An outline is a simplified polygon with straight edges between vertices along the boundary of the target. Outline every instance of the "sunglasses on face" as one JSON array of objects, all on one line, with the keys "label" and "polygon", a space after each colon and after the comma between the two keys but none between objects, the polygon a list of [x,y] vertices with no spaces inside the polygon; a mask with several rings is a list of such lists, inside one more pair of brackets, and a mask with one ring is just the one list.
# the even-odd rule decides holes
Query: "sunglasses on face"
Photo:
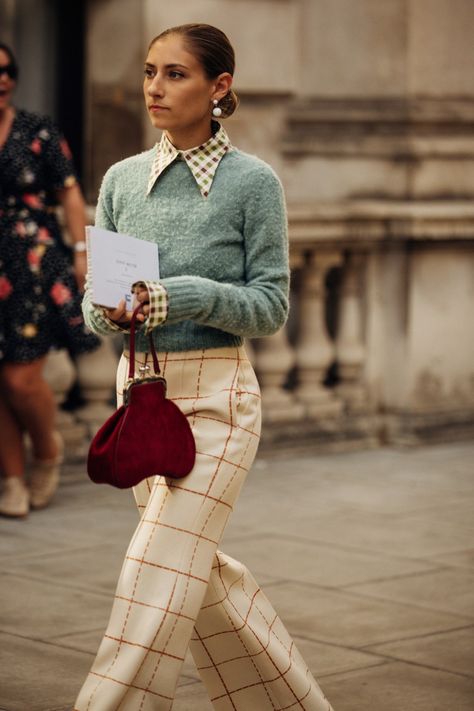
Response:
[{"label": "sunglasses on face", "polygon": [[17,70],[15,65],[11,63],[4,65],[0,65],[0,76],[2,76],[5,72],[9,78],[12,79],[16,79],[17,74]]}]

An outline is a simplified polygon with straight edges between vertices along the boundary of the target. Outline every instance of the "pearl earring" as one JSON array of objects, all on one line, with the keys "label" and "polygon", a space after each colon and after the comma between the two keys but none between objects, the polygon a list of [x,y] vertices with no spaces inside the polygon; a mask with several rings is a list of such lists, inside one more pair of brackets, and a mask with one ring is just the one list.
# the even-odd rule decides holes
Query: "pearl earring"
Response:
[{"label": "pearl earring", "polygon": [[212,110],[212,115],[217,118],[221,116],[222,114],[222,110],[219,106],[218,108],[218,100],[216,99],[213,100],[214,107]]}]

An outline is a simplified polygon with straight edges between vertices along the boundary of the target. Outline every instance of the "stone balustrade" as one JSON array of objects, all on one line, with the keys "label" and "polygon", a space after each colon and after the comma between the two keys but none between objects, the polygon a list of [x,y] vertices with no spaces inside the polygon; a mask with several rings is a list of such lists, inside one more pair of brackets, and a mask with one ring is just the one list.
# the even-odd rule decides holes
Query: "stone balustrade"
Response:
[{"label": "stone balustrade", "polygon": [[409,443],[441,437],[463,436],[474,428],[474,321],[471,314],[474,279],[474,208],[466,203],[351,202],[290,209],[292,275],[291,312],[287,327],[271,337],[254,341],[254,362],[262,389],[265,441],[291,444],[297,441],[311,441],[314,445],[369,446],[382,442]]}]

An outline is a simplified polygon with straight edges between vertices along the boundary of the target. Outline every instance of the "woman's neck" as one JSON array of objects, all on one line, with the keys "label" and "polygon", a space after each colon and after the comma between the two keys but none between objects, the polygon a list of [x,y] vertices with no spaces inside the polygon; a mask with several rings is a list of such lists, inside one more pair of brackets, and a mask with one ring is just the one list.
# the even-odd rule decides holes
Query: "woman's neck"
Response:
[{"label": "woman's neck", "polygon": [[165,132],[169,140],[175,148],[181,151],[190,149],[205,143],[213,136],[211,124],[210,124],[193,131],[180,132],[165,130]]}]

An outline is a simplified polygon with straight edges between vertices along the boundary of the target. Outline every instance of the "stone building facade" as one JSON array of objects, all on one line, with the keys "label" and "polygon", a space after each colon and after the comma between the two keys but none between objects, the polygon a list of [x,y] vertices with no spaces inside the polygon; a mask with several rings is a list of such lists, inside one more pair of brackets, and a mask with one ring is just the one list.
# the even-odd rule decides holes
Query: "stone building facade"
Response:
[{"label": "stone building facade", "polygon": [[[82,143],[83,181],[89,201],[93,206],[103,172],[114,161],[150,146],[156,141],[143,109],[141,79],[144,51],[150,39],[164,28],[193,20],[215,24],[227,32],[238,54],[235,86],[242,104],[227,126],[234,144],[267,160],[282,178],[288,201],[293,282],[291,322],[278,335],[249,344],[262,385],[267,441],[291,441],[305,437],[316,443],[376,444],[464,436],[474,430],[474,43],[474,3],[468,0],[181,0],[174,4],[150,0],[90,0],[80,5],[84,53]],[[10,29],[17,23],[27,0],[8,0]],[[55,3],[42,0],[35,5],[54,10]]]}]

